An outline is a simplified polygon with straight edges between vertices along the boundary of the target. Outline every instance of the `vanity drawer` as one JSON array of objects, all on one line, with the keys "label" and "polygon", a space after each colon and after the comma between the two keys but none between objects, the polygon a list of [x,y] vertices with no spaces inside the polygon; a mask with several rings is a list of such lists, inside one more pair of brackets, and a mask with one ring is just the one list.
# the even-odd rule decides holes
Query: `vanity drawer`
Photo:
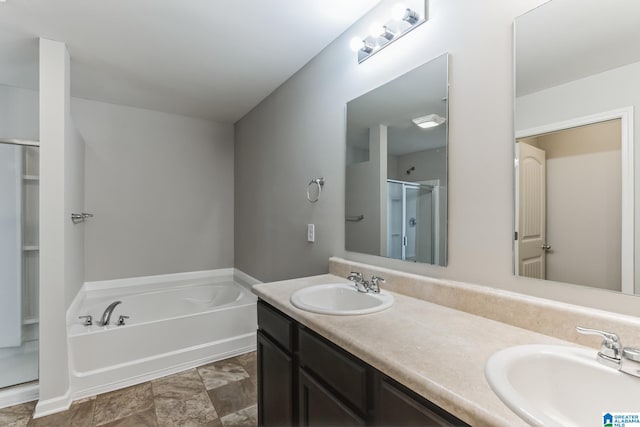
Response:
[{"label": "vanity drawer", "polygon": [[295,324],[293,320],[265,303],[260,299],[257,305],[258,325],[259,329],[267,335],[289,353],[293,353],[293,340]]},{"label": "vanity drawer", "polygon": [[376,386],[376,420],[375,425],[379,427],[395,426],[466,427],[470,426],[444,410],[393,380],[380,373],[377,373]]},{"label": "vanity drawer", "polygon": [[367,411],[367,372],[366,365],[351,355],[335,346],[306,328],[300,326],[298,337],[299,360],[300,366],[312,373],[344,400],[363,413]]}]

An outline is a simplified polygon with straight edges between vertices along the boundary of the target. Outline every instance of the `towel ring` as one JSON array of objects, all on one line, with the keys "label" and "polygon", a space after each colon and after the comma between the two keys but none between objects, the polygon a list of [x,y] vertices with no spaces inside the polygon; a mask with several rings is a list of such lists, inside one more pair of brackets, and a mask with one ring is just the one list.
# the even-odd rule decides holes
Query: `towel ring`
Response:
[{"label": "towel ring", "polygon": [[[319,199],[325,182],[324,178],[320,177],[321,178],[315,178],[310,181],[307,187],[306,194],[308,201],[312,203],[316,203]],[[311,190],[315,187],[317,187],[317,194],[314,199],[311,194]]]}]

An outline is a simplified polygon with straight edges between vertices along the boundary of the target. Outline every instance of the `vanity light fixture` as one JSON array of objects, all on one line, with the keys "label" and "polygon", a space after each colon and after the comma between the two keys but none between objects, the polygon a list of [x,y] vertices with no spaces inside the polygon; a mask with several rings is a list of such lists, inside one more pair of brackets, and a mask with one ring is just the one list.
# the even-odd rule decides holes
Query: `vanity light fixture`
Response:
[{"label": "vanity light fixture", "polygon": [[414,25],[419,21],[420,17],[418,13],[402,4],[397,4],[394,8],[392,13],[394,19],[399,20],[407,21],[409,24]]},{"label": "vanity light fixture", "polygon": [[367,54],[369,54],[373,51],[374,47],[372,44],[370,44],[365,38],[364,40],[358,37],[355,37],[351,40],[350,45],[353,51],[358,52],[362,51],[363,52]]},{"label": "vanity light fixture", "polygon": [[419,127],[425,129],[435,127],[445,122],[446,120],[445,118],[440,116],[437,113],[428,115],[412,119],[412,122]]},{"label": "vanity light fixture", "polygon": [[371,24],[370,35],[363,37],[356,37],[352,39],[350,44],[353,51],[357,52],[358,63],[360,63],[367,59],[391,43],[404,35],[426,21],[426,13],[427,11],[426,0],[406,0],[406,3],[401,3],[394,6],[391,12],[391,18],[383,25],[376,23]]}]

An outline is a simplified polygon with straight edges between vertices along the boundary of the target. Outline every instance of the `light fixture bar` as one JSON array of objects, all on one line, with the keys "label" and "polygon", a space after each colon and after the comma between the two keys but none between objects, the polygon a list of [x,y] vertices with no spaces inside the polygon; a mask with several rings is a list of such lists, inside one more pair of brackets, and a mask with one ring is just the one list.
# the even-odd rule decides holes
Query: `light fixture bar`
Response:
[{"label": "light fixture bar", "polygon": [[406,3],[402,3],[396,4],[393,8],[390,19],[383,25],[373,23],[370,36],[361,38],[355,37],[351,43],[352,49],[357,52],[358,63],[361,63],[381,50],[390,44],[408,33],[423,23],[427,21],[427,0],[406,0]]}]

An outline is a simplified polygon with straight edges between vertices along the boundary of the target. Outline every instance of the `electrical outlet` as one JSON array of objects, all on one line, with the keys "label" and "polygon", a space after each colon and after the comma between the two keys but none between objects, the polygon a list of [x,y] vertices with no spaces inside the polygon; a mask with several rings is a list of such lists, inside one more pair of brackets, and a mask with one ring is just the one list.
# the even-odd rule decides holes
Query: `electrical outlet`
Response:
[{"label": "electrical outlet", "polygon": [[313,224],[308,224],[307,227],[307,241],[310,242],[315,242],[315,225]]}]

